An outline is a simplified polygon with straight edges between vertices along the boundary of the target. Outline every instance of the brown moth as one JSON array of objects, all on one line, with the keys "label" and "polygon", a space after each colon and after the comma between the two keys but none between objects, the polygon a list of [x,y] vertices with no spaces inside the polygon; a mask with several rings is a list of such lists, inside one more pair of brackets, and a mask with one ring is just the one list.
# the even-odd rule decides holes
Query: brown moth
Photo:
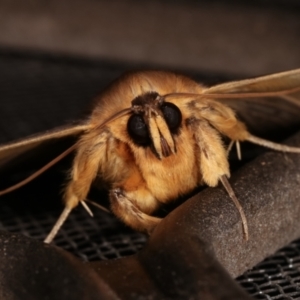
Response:
[{"label": "brown moth", "polygon": [[227,155],[228,151],[222,141],[222,137],[226,137],[231,141],[229,148],[235,143],[239,147],[239,142],[247,141],[279,151],[300,153],[300,148],[277,144],[251,135],[247,130],[245,124],[237,119],[233,110],[226,103],[225,99],[238,99],[264,97],[279,97],[300,106],[300,69],[252,79],[244,80],[206,87],[182,75],[161,71],[145,71],[128,73],[117,80],[104,91],[96,100],[94,108],[89,117],[79,125],[66,127],[62,129],[52,131],[5,145],[0,146],[0,167],[2,162],[13,159],[21,153],[49,140],[61,138],[72,135],[79,135],[78,141],[54,160],[25,180],[1,192],[0,195],[16,189],[31,180],[72,151],[76,152],[69,181],[66,186],[64,195],[65,209],[45,241],[50,243],[72,209],[81,203],[87,208],[85,201],[90,188],[96,177],[101,179],[101,184],[109,190],[111,209],[114,214],[130,227],[150,234],[162,219],[152,215],[160,206],[190,192],[202,183],[214,188],[220,181],[238,209],[241,217],[245,239],[249,236],[246,217],[228,180],[230,173]]}]

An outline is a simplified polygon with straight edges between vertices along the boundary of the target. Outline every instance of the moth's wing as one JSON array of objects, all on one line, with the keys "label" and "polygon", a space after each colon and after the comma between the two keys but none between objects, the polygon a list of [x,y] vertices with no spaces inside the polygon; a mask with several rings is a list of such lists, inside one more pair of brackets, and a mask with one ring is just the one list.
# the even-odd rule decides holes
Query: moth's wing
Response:
[{"label": "moth's wing", "polygon": [[213,86],[208,88],[203,91],[204,94],[238,94],[245,93],[249,94],[264,93],[270,92],[273,93],[291,90],[295,89],[300,88],[300,69],[296,69],[290,71],[278,73],[270,75],[249,79],[242,80],[225,83]]},{"label": "moth's wing", "polygon": [[203,94],[211,97],[233,108],[237,113],[241,120],[245,122],[250,132],[262,136],[271,136],[280,139],[280,133],[294,130],[300,126],[300,69],[294,70],[256,78],[230,82],[210,87],[204,90]]},{"label": "moth's wing", "polygon": [[34,162],[39,161],[42,156],[47,153],[61,151],[65,150],[72,143],[74,143],[74,139],[71,137],[75,137],[82,133],[87,128],[87,124],[81,124],[79,125],[69,125],[62,127],[60,127],[38,134],[15,141],[6,144],[0,145],[0,172],[5,171],[12,168],[17,165],[23,166],[26,161],[27,165],[29,160],[34,163]]}]

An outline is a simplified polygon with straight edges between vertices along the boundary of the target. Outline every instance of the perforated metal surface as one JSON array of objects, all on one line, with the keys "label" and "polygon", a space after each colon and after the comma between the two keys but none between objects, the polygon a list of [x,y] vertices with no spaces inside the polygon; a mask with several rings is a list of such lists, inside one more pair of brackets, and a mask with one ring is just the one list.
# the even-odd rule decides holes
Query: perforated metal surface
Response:
[{"label": "perforated metal surface", "polygon": [[[92,97],[113,79],[122,73],[127,67],[114,64],[98,62],[88,62],[41,56],[14,54],[3,51],[0,54],[0,108],[1,116],[0,120],[1,142],[5,142],[10,140],[59,125],[78,116]],[[121,257],[135,253],[142,248],[147,239],[145,235],[133,231],[126,227],[109,214],[92,207],[95,218],[89,217],[82,207],[78,207],[71,215],[55,240],[55,244],[87,261],[109,259]],[[60,201],[60,191],[64,176],[68,168],[67,164],[55,168],[30,184],[16,192],[2,198],[0,202],[0,228],[13,232],[18,232],[37,239],[42,240],[53,225],[62,208]],[[278,252],[236,280],[256,299],[300,299],[300,241],[296,241]],[[1,178],[1,188],[10,183],[11,178]],[[212,82],[215,78],[207,76],[206,80]],[[100,195],[98,199],[101,202],[105,195]],[[205,75],[197,78],[204,79]]]},{"label": "perforated metal surface", "polygon": [[300,299],[300,240],[298,240],[280,250],[269,258],[268,258],[257,266],[237,279],[240,284],[252,295],[257,299]]},{"label": "perforated metal surface", "polygon": [[[54,244],[61,247],[86,261],[103,260],[117,258],[136,253],[143,245],[146,241],[146,236],[126,228],[121,224],[112,216],[104,212],[94,210],[94,218],[92,218],[81,208],[74,211],[69,218],[56,238]],[[1,206],[1,221],[3,228],[11,232],[20,233],[36,239],[43,240],[52,227],[56,220],[58,210],[55,212],[36,212],[34,215],[30,209],[24,210],[21,214],[8,205]]]}]

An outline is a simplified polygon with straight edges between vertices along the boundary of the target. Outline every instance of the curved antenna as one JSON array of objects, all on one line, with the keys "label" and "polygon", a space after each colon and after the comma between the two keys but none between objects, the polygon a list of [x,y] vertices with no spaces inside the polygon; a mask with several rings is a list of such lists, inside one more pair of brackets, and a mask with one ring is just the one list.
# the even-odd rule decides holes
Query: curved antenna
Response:
[{"label": "curved antenna", "polygon": [[117,119],[130,113],[131,112],[131,108],[127,108],[125,109],[124,109],[115,114],[110,117],[105,121],[98,126],[97,129],[100,129],[109,123]]},{"label": "curved antenna", "polygon": [[[23,180],[16,184],[5,189],[1,191],[0,192],[0,196],[4,195],[17,189],[25,185],[43,173],[55,164],[65,157],[70,153],[76,148],[76,143],[70,147],[62,153],[48,163],[38,170]],[[110,122],[113,121],[118,118],[130,113],[131,109],[127,108],[120,111],[114,115],[109,118],[98,127],[99,130],[101,128]]]},{"label": "curved antenna", "polygon": [[296,87],[296,88],[272,92],[256,92],[232,93],[228,92],[220,93],[209,93],[209,88],[205,90],[201,93],[173,93],[164,95],[165,100],[170,97],[171,98],[194,98],[195,101],[197,97],[198,98],[201,98],[210,97],[218,99],[230,99],[247,98],[268,97],[283,97],[283,99],[286,95],[294,93],[300,91],[300,87]]},{"label": "curved antenna", "polygon": [[13,191],[25,185],[43,173],[55,164],[65,157],[75,149],[76,145],[77,144],[74,144],[62,153],[56,157],[48,163],[25,179],[14,185],[1,191],[0,192],[0,196],[1,196],[8,193]]},{"label": "curved antenna", "polygon": [[[205,92],[204,90],[203,96],[209,96],[220,99],[224,98],[224,99],[228,98],[232,99],[233,98],[247,98],[266,97],[283,97],[286,95],[294,93],[298,91],[300,91],[300,87],[296,87],[296,88],[272,92],[252,92],[246,93],[248,92],[242,93],[208,93],[210,92],[206,93]],[[206,90],[209,91],[209,90],[210,89]]]}]

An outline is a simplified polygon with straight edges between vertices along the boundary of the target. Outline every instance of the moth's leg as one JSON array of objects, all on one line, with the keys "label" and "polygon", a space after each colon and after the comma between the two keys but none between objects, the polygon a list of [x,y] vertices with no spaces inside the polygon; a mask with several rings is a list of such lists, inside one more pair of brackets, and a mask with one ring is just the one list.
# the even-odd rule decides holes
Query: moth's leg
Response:
[{"label": "moth's leg", "polygon": [[237,119],[233,110],[222,103],[215,101],[211,100],[207,100],[203,102],[193,102],[193,105],[190,106],[190,113],[199,119],[204,119],[209,122],[210,125],[223,135],[227,136],[230,140],[235,141],[244,141],[250,135],[246,128],[245,124],[241,122]]},{"label": "moth's leg", "polygon": [[251,135],[249,135],[249,136],[246,140],[255,144],[278,151],[285,152],[296,153],[300,153],[300,147],[296,147],[280,144],[276,143]]},{"label": "moth's leg", "polygon": [[[250,134],[247,130],[245,124],[236,119],[235,115],[232,109],[222,104],[215,101],[206,101],[205,104],[196,102],[194,104],[195,110],[193,113],[199,118],[203,118],[207,121],[222,134],[230,138],[234,143],[235,141],[238,148],[238,146],[240,141],[247,141],[278,151],[296,153],[300,153],[300,148],[288,146],[276,143],[256,137]],[[240,151],[237,147],[238,155],[240,159],[241,156]],[[191,104],[191,109],[193,106]]]},{"label": "moth's leg", "polygon": [[234,144],[236,145],[237,154],[239,160],[241,160],[241,156],[240,141],[247,140],[250,135],[246,128],[244,124],[237,119],[233,110],[222,103],[210,100],[207,100],[203,102],[196,102],[190,106],[195,108],[191,113],[200,119],[204,119],[209,122],[210,125],[223,135],[228,137],[230,139],[230,143],[227,150],[227,156],[231,149]]},{"label": "moth's leg", "polygon": [[236,145],[236,149],[238,158],[240,160],[242,159],[241,150],[240,143],[237,139],[237,141],[231,140],[227,148],[226,153],[227,151],[227,156],[228,156],[234,144]]},{"label": "moth's leg", "polygon": [[224,175],[220,177],[220,181],[221,181],[228,194],[234,203],[239,212],[242,222],[244,235],[246,242],[249,238],[249,235],[247,219],[244,212],[242,207],[235,194],[229,182],[227,177]]},{"label": "moth's leg", "polygon": [[143,212],[138,205],[138,200],[133,198],[134,193],[126,193],[123,189],[119,188],[115,188],[110,191],[110,198],[111,208],[114,214],[122,220],[126,224],[132,228],[136,230],[151,234],[155,227],[160,223],[161,219],[157,217],[151,216],[148,213],[152,212],[156,207],[156,205],[149,209],[147,213]]},{"label": "moth's leg", "polygon": [[199,147],[199,154],[198,159],[199,169],[202,176],[202,180],[209,186],[213,187],[217,185],[220,180],[227,192],[239,211],[241,217],[245,239],[248,240],[248,229],[247,220],[243,210],[235,194],[228,181],[228,177],[230,177],[229,166],[227,158],[227,154],[218,133],[207,121],[195,118],[191,118],[187,120],[187,125],[192,132],[197,146]]},{"label": "moth's leg", "polygon": [[202,180],[209,186],[213,187],[217,185],[219,181],[221,176],[225,175],[230,178],[229,165],[226,151],[223,145],[219,133],[206,121],[193,117],[188,119],[187,120],[187,127],[192,131],[195,142],[199,149],[198,160],[200,174],[202,175]]},{"label": "moth's leg", "polygon": [[228,156],[230,152],[235,142],[236,141],[231,140],[227,148],[227,154]]},{"label": "moth's leg", "polygon": [[53,239],[63,224],[74,207],[76,207],[80,202],[85,200],[91,185],[97,174],[99,169],[107,158],[107,156],[113,155],[113,150],[108,152],[109,145],[113,143],[114,140],[110,132],[105,130],[101,132],[90,132],[82,136],[77,146],[77,152],[74,160],[69,183],[67,184],[64,196],[65,208],[49,234],[46,238],[44,242],[49,244]]},{"label": "moth's leg", "polygon": [[110,131],[106,130],[100,133],[96,131],[89,133],[82,137],[78,144],[77,151],[73,164],[70,180],[66,187],[64,198],[66,206],[72,209],[77,206],[80,201],[84,201],[90,189],[92,183],[98,173],[102,173],[103,168],[109,168],[111,164],[113,165],[115,153],[115,140]]}]

